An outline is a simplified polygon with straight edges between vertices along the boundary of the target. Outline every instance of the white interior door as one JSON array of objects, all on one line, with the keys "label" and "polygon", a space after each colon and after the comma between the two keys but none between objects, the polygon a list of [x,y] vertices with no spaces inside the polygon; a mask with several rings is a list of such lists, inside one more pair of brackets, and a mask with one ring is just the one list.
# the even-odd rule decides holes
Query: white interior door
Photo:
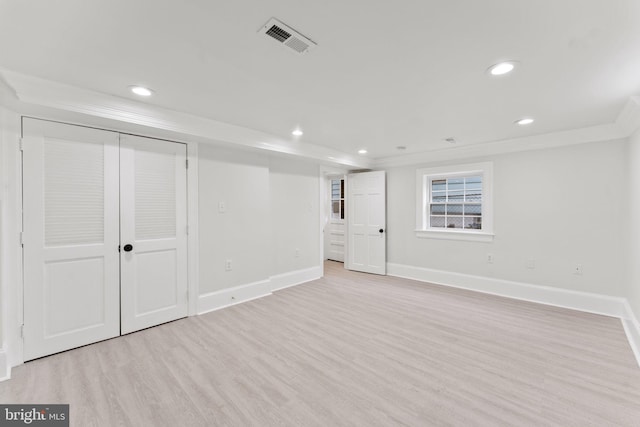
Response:
[{"label": "white interior door", "polygon": [[347,184],[348,189],[347,196],[348,239],[347,246],[349,255],[347,269],[385,275],[386,271],[386,184],[384,171],[369,172],[352,174],[348,175]]},{"label": "white interior door", "polygon": [[117,336],[120,331],[119,307],[120,303],[118,253],[119,236],[118,163],[118,133],[24,118],[23,130],[24,290],[24,359],[28,360]]},{"label": "white interior door", "polygon": [[122,135],[120,140],[121,254],[121,332],[124,334],[187,316],[188,312],[187,277],[187,206],[186,183],[186,145],[136,136]]}]

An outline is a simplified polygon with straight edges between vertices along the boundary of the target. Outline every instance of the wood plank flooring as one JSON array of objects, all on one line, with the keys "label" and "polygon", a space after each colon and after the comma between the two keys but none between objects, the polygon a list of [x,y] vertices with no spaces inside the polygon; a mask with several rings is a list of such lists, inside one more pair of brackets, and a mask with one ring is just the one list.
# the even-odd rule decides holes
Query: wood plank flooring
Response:
[{"label": "wood plank flooring", "polygon": [[618,319],[578,312],[406,280],[345,271],[340,263],[326,262],[324,279],[283,290],[270,296],[200,316],[189,318],[27,363],[13,370],[13,379],[0,384],[0,403],[69,403],[73,426],[506,426],[640,426],[640,372]]}]

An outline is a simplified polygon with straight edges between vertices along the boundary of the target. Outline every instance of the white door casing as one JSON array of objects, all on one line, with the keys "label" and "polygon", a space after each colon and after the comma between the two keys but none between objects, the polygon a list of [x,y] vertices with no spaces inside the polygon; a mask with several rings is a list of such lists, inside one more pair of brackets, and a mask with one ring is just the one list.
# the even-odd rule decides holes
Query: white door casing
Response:
[{"label": "white door casing", "polygon": [[348,226],[348,262],[347,269],[382,275],[386,274],[386,178],[385,171],[374,171],[361,173],[349,174],[347,182]]},{"label": "white door casing", "polygon": [[[187,316],[188,311],[187,247],[186,145],[177,143],[129,135],[121,135],[120,144],[121,254],[121,332],[124,334]],[[126,245],[132,245],[131,251],[126,251]]]},{"label": "white door casing", "polygon": [[119,307],[120,303],[118,253],[119,233],[118,166],[118,133],[25,118],[23,143],[24,277],[24,359],[29,360],[68,349],[117,336],[120,331]]}]

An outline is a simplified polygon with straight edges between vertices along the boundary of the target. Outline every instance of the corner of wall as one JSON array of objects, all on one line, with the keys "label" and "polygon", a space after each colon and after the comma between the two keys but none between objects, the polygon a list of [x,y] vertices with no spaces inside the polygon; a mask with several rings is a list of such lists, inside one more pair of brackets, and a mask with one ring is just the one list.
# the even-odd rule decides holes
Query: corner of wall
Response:
[{"label": "corner of wall", "polygon": [[[638,126],[628,139],[628,161],[627,165],[628,175],[627,180],[629,184],[627,200],[629,204],[627,210],[627,239],[626,260],[627,264],[626,295],[627,299],[626,310],[626,317],[622,321],[631,346],[640,365],[640,309],[640,267],[636,261],[640,255],[640,224],[637,219],[640,213],[640,130]],[[638,100],[636,99],[635,109],[637,110]]]},{"label": "corner of wall", "polygon": [[3,381],[10,379],[11,375],[11,367],[9,363],[8,359],[4,350],[0,349],[0,382]]},{"label": "corner of wall", "polygon": [[273,292],[304,283],[318,279],[322,277],[322,269],[320,265],[309,268],[298,270],[276,275],[270,278],[272,292]]},{"label": "corner of wall", "polygon": [[321,278],[321,268],[319,265],[310,268],[298,270],[272,276],[268,279],[204,294],[198,297],[198,305],[197,312],[199,315],[256,299],[272,295],[273,292]]},{"label": "corner of wall", "polygon": [[[13,291],[8,285],[15,282],[19,260],[12,256],[14,250],[12,236],[17,234],[17,211],[12,210],[13,204],[8,202],[14,198],[16,189],[16,181],[13,175],[15,168],[17,137],[17,123],[11,123],[12,120],[19,121],[18,116],[5,108],[6,104],[4,97],[0,97],[0,172],[1,191],[0,196],[0,250],[0,382],[10,378],[12,362],[17,356],[11,357],[11,350],[16,353],[16,346],[10,345],[16,340],[12,333],[14,324],[12,323],[14,306],[9,301],[13,300]],[[15,144],[9,144],[16,135]]]},{"label": "corner of wall", "polygon": [[0,220],[0,368],[0,379],[9,379],[11,366],[16,366],[22,363],[22,339],[20,335],[20,319],[22,319],[22,253],[20,245],[19,234],[22,228],[21,221],[22,214],[21,209],[21,159],[19,146],[20,128],[20,114],[7,108],[0,97],[0,169],[1,173]]},{"label": "corner of wall", "polygon": [[640,323],[634,313],[628,301],[625,301],[625,306],[626,312],[622,319],[622,323],[628,340],[637,362],[640,367]]}]

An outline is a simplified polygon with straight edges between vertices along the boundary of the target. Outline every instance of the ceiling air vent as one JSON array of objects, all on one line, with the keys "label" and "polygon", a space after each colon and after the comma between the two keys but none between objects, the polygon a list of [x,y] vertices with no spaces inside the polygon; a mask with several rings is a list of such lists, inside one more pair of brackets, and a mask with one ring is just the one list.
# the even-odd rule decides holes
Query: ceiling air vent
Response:
[{"label": "ceiling air vent", "polygon": [[259,33],[267,35],[285,46],[300,54],[305,53],[316,46],[314,42],[285,24],[272,17],[259,31]]}]

